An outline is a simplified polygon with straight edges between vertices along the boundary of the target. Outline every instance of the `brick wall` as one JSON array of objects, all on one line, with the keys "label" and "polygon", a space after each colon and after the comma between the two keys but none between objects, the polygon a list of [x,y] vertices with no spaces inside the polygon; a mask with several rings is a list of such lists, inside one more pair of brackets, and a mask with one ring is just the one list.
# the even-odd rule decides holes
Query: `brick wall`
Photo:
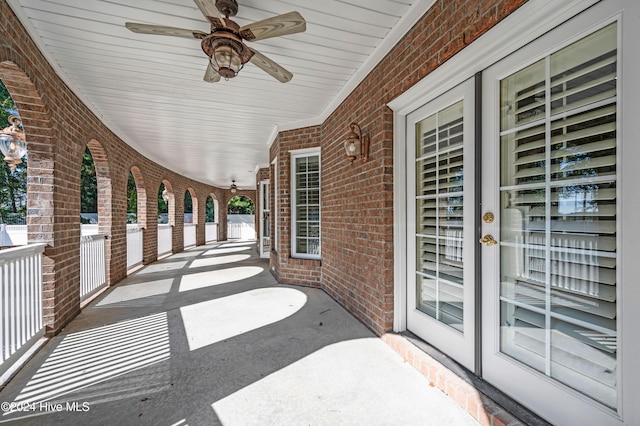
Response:
[{"label": "brick wall", "polygon": [[[271,148],[270,158],[279,157],[278,167],[279,225],[281,252],[271,258],[275,276],[282,281],[318,285],[318,281],[325,290],[378,334],[391,330],[393,323],[393,165],[393,116],[386,104],[404,92],[524,3],[527,0],[438,0],[408,33],[329,117],[321,126],[281,132]],[[290,244],[288,230],[290,223],[288,149],[322,147],[321,193],[322,215],[322,262],[292,261],[289,256]],[[342,143],[349,132],[350,122],[357,122],[372,139],[368,162],[349,164]]]},{"label": "brick wall", "polygon": [[[278,227],[279,250],[272,253],[271,260],[275,275],[284,282],[322,287],[376,332],[381,333],[391,328],[393,296],[393,200],[392,115],[386,104],[461,50],[527,0],[439,0],[322,125],[284,132],[279,135],[270,150],[271,159],[278,158],[278,186],[273,193],[279,196]],[[0,0],[0,76],[12,95],[21,115],[29,143],[28,192],[28,229],[30,242],[46,242],[44,265],[45,319],[50,331],[60,330],[79,310],[80,165],[85,146],[89,145],[96,160],[100,185],[100,230],[110,236],[108,257],[110,283],[114,284],[126,275],[126,186],[129,173],[134,167],[136,181],[141,181],[147,197],[141,197],[141,225],[145,226],[144,257],[146,264],[156,259],[157,242],[157,191],[161,182],[168,183],[173,193],[170,211],[174,216],[174,252],[183,249],[183,193],[190,187],[198,200],[198,227],[204,227],[204,207],[207,194],[214,193],[219,203],[219,240],[226,240],[226,206],[230,196],[228,189],[211,187],[185,178],[152,162],[132,149],[106,128],[60,79],[39,51],[5,1]],[[294,259],[290,256],[289,149],[322,147],[322,261]],[[369,162],[350,165],[342,151],[342,143],[352,121],[356,121],[372,137]],[[255,190],[239,191],[257,204]],[[205,230],[197,229],[197,242],[203,242]]]},{"label": "brick wall", "polygon": [[[278,244],[279,250],[271,255],[274,274],[279,281],[287,283],[314,286],[320,286],[321,278],[321,261],[315,260],[292,258],[291,253],[291,178],[291,160],[290,151],[304,148],[317,147],[321,146],[321,130],[320,126],[316,126],[280,133],[270,148],[270,159],[271,163],[277,157],[278,188],[276,189],[278,200],[278,223],[273,225],[274,230],[277,226]],[[320,161],[324,162],[323,156]]]},{"label": "brick wall", "polygon": [[[79,312],[80,178],[80,167],[85,147],[89,145],[96,167],[99,196],[98,203],[100,232],[109,236],[107,251],[109,284],[115,284],[126,276],[126,190],[129,173],[132,169],[138,187],[139,203],[139,224],[144,227],[144,262],[149,263],[157,259],[157,192],[162,181],[171,189],[173,201],[169,211],[174,214],[173,249],[180,252],[183,247],[183,203],[185,191],[192,190],[198,220],[197,239],[198,245],[204,242],[204,209],[206,197],[213,193],[220,202],[220,239],[226,239],[226,204],[230,197],[228,189],[214,187],[193,181],[162,167],[135,151],[112,133],[75,95],[55,73],[5,1],[0,0],[0,78],[7,87],[15,102],[24,126],[28,143],[27,218],[29,241],[47,243],[43,263],[44,317],[49,333],[56,333]],[[255,191],[247,190],[240,193],[255,200]]]}]

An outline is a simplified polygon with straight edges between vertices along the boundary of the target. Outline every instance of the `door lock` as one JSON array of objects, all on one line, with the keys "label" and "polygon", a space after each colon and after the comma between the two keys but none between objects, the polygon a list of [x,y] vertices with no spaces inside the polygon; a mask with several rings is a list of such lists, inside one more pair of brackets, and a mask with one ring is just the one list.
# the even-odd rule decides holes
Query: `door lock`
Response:
[{"label": "door lock", "polygon": [[489,212],[488,212],[484,214],[482,218],[485,223],[489,224],[493,222],[495,218],[493,213]]},{"label": "door lock", "polygon": [[479,239],[479,241],[480,243],[487,246],[492,246],[498,244],[498,242],[494,239],[495,238],[491,235],[488,234]]}]

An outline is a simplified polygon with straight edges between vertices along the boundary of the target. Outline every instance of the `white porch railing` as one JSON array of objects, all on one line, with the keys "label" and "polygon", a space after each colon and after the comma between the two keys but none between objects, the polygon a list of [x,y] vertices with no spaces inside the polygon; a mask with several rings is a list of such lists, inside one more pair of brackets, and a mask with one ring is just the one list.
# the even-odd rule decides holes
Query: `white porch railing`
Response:
[{"label": "white porch railing", "polygon": [[228,223],[227,238],[232,239],[243,239],[250,240],[256,238],[255,223]]},{"label": "white porch railing", "polygon": [[173,230],[171,224],[158,224],[158,257],[167,254],[172,253],[172,232]]},{"label": "white porch railing", "polygon": [[42,292],[42,254],[45,248],[45,244],[34,244],[26,246],[13,248],[0,251],[0,342],[2,346],[0,352],[0,376],[33,345],[44,334]]},{"label": "white porch railing", "polygon": [[143,263],[143,229],[136,224],[127,224],[127,268],[128,270]]},{"label": "white porch railing", "polygon": [[27,245],[28,241],[27,232],[27,225],[12,225],[0,224],[0,247],[5,246],[20,246]]},{"label": "white porch railing", "polygon": [[217,241],[218,235],[218,224],[216,223],[206,223],[205,228],[205,243],[211,242],[213,241]]},{"label": "white porch railing", "polygon": [[191,247],[196,245],[196,230],[197,224],[189,224],[185,223],[183,229],[183,236],[184,248]]},{"label": "white porch railing", "polygon": [[82,236],[89,235],[97,235],[99,232],[99,225],[97,224],[81,224],[81,234]]},{"label": "white porch railing", "polygon": [[[0,224],[0,247],[7,246],[18,246],[27,245],[28,243],[27,225],[14,225]],[[96,235],[99,231],[99,224],[81,224],[81,236],[90,235]]]},{"label": "white porch railing", "polygon": [[83,301],[101,289],[106,285],[106,251],[105,249],[106,235],[86,235],[81,237],[80,246],[80,300]]}]

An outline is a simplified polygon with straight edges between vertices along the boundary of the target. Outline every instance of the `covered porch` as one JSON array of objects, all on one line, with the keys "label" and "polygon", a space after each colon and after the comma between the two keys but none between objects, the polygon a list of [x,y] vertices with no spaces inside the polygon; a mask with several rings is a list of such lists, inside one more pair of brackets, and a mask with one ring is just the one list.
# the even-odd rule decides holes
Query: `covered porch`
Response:
[{"label": "covered porch", "polygon": [[360,424],[374,425],[395,424],[471,425],[491,421],[491,412],[474,417],[436,388],[397,353],[320,289],[280,285],[268,271],[268,260],[260,259],[254,248],[255,242],[228,241],[193,248],[145,266],[98,297],[32,358],[0,393],[3,404],[0,423],[25,424],[217,425]]},{"label": "covered porch", "polygon": [[[2,350],[0,374],[22,354],[31,360],[1,393],[15,409],[34,401],[70,402],[74,415],[109,424],[112,413],[152,424],[263,422],[250,416],[265,412],[274,423],[310,422],[300,411],[323,412],[328,424],[340,409],[336,399],[378,401],[380,386],[404,382],[397,407],[420,406],[394,352],[419,375],[421,394],[437,389],[482,424],[640,424],[640,370],[634,361],[640,352],[637,273],[640,198],[637,193],[640,123],[639,78],[640,3],[634,0],[350,0],[328,1],[238,0],[219,0],[0,0],[0,78],[13,100],[26,140],[26,246],[0,252],[0,309]],[[81,169],[87,149],[94,160],[97,185],[97,238],[82,235]],[[255,239],[248,244],[230,240],[226,205],[238,195],[255,204]],[[419,413],[382,404],[343,415],[373,420]],[[27,414],[24,423],[70,421],[69,413]],[[128,202],[132,186],[137,222],[132,233]],[[87,270],[101,278],[85,289]],[[351,377],[362,385],[342,383],[332,376]],[[420,420],[428,421],[437,408],[429,408]],[[100,267],[83,261],[88,257],[101,259]],[[9,406],[6,419],[22,416]],[[47,344],[34,354],[35,342]],[[215,219],[206,212],[215,203]]]}]

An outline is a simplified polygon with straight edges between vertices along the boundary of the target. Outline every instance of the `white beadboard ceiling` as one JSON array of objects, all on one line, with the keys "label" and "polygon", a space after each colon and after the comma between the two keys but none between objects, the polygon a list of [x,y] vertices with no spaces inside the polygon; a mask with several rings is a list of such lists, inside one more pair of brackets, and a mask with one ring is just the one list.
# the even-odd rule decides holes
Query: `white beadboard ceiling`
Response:
[{"label": "white beadboard ceiling", "polygon": [[294,73],[292,81],[282,84],[249,62],[235,78],[214,83],[203,82],[203,77],[208,61],[199,40],[157,35],[136,34],[123,27],[127,21],[192,29],[209,33],[210,27],[193,0],[7,0],[61,78],[114,133],[145,156],[178,173],[205,183],[223,187],[230,185],[233,178],[241,188],[254,188],[256,168],[268,166],[268,146],[279,131],[321,123],[389,50],[426,11],[434,0],[239,0],[238,14],[231,19],[242,25],[296,10],[307,20],[307,32],[246,43]]}]

